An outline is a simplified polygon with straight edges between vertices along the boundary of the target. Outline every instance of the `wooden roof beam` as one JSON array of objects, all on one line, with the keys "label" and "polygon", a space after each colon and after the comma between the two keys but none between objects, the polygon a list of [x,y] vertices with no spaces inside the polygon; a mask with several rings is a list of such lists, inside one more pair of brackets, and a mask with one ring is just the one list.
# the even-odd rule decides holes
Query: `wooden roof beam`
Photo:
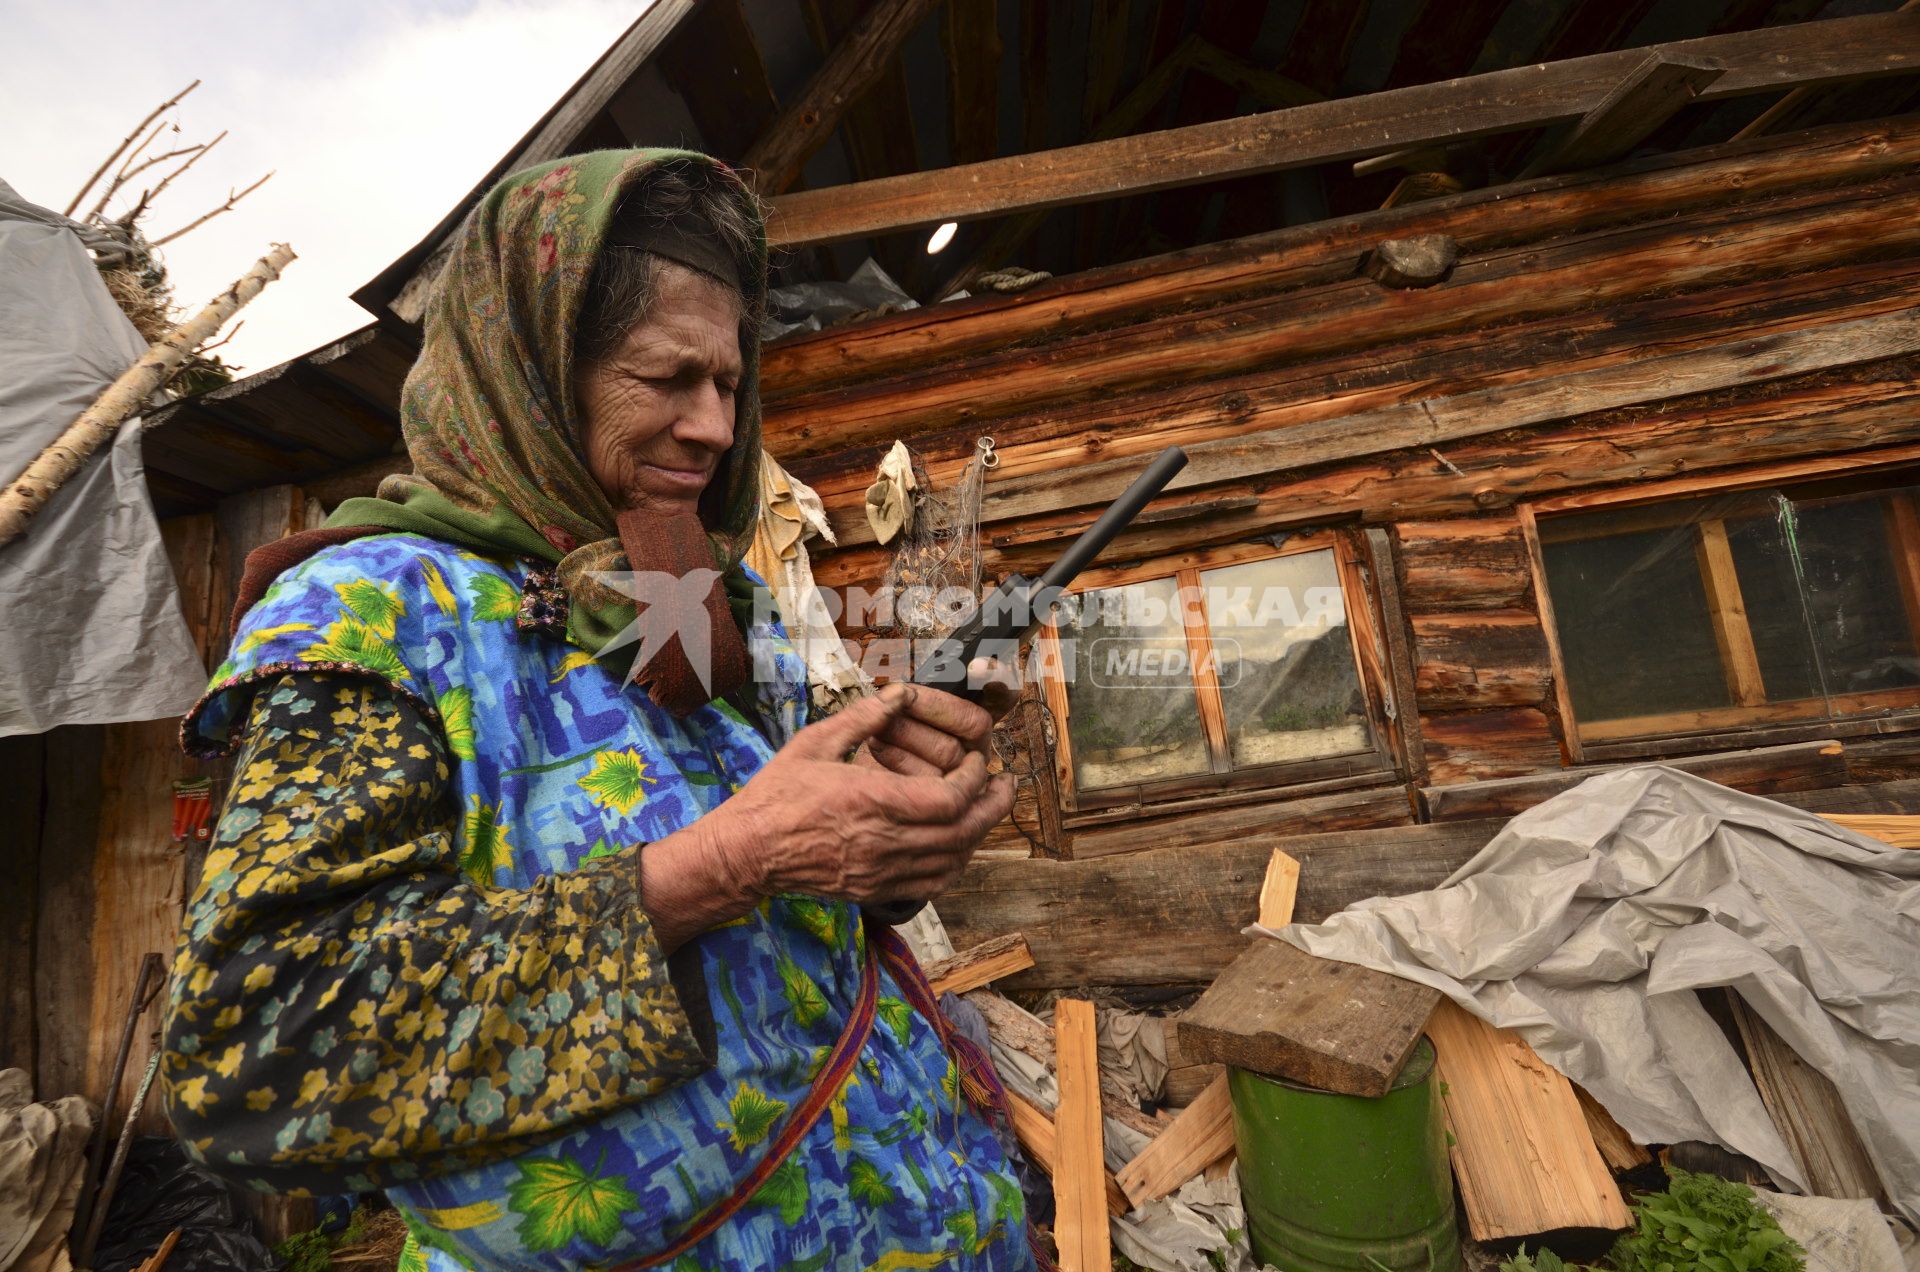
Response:
[{"label": "wooden roof beam", "polygon": [[1564,139],[1553,141],[1519,173],[1519,179],[1598,166],[1625,156],[1721,76],[1726,67],[1712,59],[1676,57],[1656,53],[1648,56],[1616,89],[1571,127]]},{"label": "wooden roof beam", "polygon": [[[1760,115],[1735,134],[1733,140],[1742,141],[1778,130],[1784,125],[1790,126],[1792,121],[1802,113],[1818,95],[1818,89],[1802,86],[1791,90],[1771,105]],[[1897,12],[1906,13],[1920,7],[1920,0],[1907,0]]]},{"label": "wooden roof beam", "polygon": [[826,141],[854,101],[884,72],[914,29],[926,18],[938,0],[879,0],[851,30],[843,43],[831,54],[800,95],[743,157],[743,166],[753,171],[756,187],[763,196],[774,196],[787,189],[798,177],[805,162]]},{"label": "wooden roof beam", "polygon": [[[1647,57],[1647,51],[1625,50],[1227,120],[775,198],[769,240],[782,247],[827,243],[936,224],[1048,208],[1342,160],[1577,120],[1603,103]],[[1651,50],[1671,59],[1714,58],[1727,70],[1699,94],[1705,101],[1807,84],[1836,83],[1920,69],[1920,13],[1888,13],[1680,41]],[[899,0],[902,6],[931,0]]]},{"label": "wooden roof beam", "polygon": [[991,158],[998,152],[998,68],[1001,52],[996,0],[947,0],[942,37],[948,68],[950,154],[954,163],[969,163]]}]

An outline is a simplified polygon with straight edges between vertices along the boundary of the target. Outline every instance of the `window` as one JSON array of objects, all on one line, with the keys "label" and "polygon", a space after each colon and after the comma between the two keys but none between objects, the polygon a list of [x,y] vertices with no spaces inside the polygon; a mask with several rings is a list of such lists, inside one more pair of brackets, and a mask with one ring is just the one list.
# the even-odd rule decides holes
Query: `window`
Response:
[{"label": "window", "polygon": [[1920,707],[1920,492],[1911,485],[1920,475],[1910,471],[1887,477],[1838,479],[1536,518],[1541,567],[1562,666],[1565,700],[1583,742],[1704,733],[1779,723],[1823,721]]},{"label": "window", "polygon": [[1043,632],[1047,698],[1057,718],[1061,787],[1081,809],[1236,786],[1289,783],[1391,768],[1382,706],[1363,671],[1383,661],[1358,569],[1342,540],[1325,534],[1288,540],[1283,546],[1249,545],[1125,569],[1091,572],[1064,605],[1058,623]]}]

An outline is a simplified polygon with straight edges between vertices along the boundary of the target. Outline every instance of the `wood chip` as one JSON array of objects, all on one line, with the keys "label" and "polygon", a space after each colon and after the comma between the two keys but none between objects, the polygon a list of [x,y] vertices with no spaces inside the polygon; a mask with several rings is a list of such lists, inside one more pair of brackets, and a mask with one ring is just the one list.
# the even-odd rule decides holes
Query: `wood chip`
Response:
[{"label": "wood chip", "polygon": [[1224,1072],[1157,1138],[1115,1176],[1129,1201],[1136,1207],[1169,1194],[1214,1163],[1235,1153],[1235,1140],[1228,1080]]},{"label": "wood chip", "polygon": [[1035,961],[1025,937],[1017,932],[982,943],[932,964],[925,969],[925,974],[936,996],[947,992],[961,993],[984,986],[998,979],[1034,967]]}]

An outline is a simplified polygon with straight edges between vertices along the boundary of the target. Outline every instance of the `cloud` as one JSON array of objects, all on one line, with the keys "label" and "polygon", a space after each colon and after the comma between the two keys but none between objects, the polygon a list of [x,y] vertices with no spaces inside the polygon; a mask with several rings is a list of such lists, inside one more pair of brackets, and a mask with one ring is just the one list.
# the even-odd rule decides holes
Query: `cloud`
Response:
[{"label": "cloud", "polygon": [[347,295],[421,239],[645,9],[645,0],[402,0],[398,3],[270,4],[239,0],[166,6],[107,0],[80,7],[0,0],[0,21],[9,31],[8,51],[0,56],[0,116],[10,123],[0,147],[0,174],[26,197],[58,208],[142,115],[197,76],[204,83],[174,112],[184,141],[203,140],[226,128],[230,136],[160,199],[146,222],[152,234],[164,233],[202,214],[270,169],[277,175],[238,207],[163,250],[181,304],[195,308],[244,272],[275,241],[289,241],[301,258],[244,311],[245,326],[221,354],[254,372],[319,346],[370,320]]}]

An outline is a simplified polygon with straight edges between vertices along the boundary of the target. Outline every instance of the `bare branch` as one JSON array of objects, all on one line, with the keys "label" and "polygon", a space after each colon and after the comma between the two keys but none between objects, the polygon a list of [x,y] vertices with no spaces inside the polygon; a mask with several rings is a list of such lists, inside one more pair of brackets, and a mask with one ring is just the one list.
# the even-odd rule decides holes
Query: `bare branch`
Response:
[{"label": "bare branch", "polygon": [[245,325],[245,320],[236,323],[226,335],[219,340],[202,346],[192,352],[189,357],[200,358],[229,343]]},{"label": "bare branch", "polygon": [[77,192],[65,210],[64,215],[71,217],[87,194],[105,173],[146,130],[148,126],[164,112],[177,104],[200,84],[200,80],[196,79],[184,89],[154,109],[139,124],[100,165]]},{"label": "bare branch", "polygon": [[102,219],[108,204],[112,197],[134,177],[150,168],[174,158],[192,153],[203,148],[204,143],[173,150],[149,157],[136,165],[132,161],[139,156],[139,150],[130,156],[127,163],[114,177],[89,213],[87,220]]},{"label": "bare branch", "polygon": [[230,190],[229,198],[225,203],[179,229],[158,239],[150,240],[151,246],[159,247],[182,236],[217,216],[232,209],[238,202],[257,189],[273,176],[274,172],[270,172],[245,189],[235,193]]},{"label": "bare branch", "polygon": [[135,208],[121,220],[129,227],[173,181],[185,172],[229,134],[224,128],[216,137],[202,146],[177,168],[161,180],[159,184],[149,191],[144,191]]}]

